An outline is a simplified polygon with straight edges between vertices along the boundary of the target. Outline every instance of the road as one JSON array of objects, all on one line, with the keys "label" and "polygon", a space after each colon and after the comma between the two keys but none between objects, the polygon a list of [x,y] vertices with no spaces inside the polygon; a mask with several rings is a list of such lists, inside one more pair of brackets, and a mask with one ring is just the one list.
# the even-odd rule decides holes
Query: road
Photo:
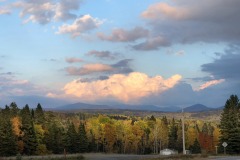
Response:
[{"label": "road", "polygon": [[141,160],[149,158],[156,158],[160,156],[158,155],[134,155],[118,154],[105,154],[97,153],[95,154],[83,154],[83,155],[86,159],[87,160]]},{"label": "road", "polygon": [[240,156],[218,156],[220,157],[215,156],[217,157],[209,157],[210,160],[240,160]]},{"label": "road", "polygon": [[[129,155],[113,154],[105,154],[97,153],[95,154],[86,154],[82,155],[87,159],[85,160],[142,160],[150,158],[156,158],[160,156],[158,155]],[[240,160],[240,156],[211,156],[207,158],[199,158],[199,160]],[[195,160],[198,160],[198,158],[195,158]]]}]

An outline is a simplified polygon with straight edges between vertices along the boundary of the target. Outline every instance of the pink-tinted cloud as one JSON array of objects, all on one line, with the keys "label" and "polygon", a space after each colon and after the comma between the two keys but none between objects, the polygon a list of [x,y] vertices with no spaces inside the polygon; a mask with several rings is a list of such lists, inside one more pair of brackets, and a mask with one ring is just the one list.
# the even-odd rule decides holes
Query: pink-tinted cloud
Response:
[{"label": "pink-tinted cloud", "polygon": [[212,80],[207,82],[203,84],[199,87],[198,91],[203,90],[211,86],[213,86],[221,83],[225,81],[224,79],[219,79],[221,80]]},{"label": "pink-tinted cloud", "polygon": [[105,72],[114,70],[114,68],[109,65],[97,63],[98,64],[87,64],[79,68],[75,67],[70,67],[66,68],[66,72],[67,71],[69,75],[85,75],[95,73]]},{"label": "pink-tinted cloud", "polygon": [[139,39],[144,38],[148,36],[149,32],[148,30],[141,27],[136,27],[130,30],[120,29],[121,28],[117,29],[114,29],[111,34],[112,35],[106,35],[103,33],[99,33],[98,36],[100,39],[114,42],[128,42],[135,41]]},{"label": "pink-tinted cloud", "polygon": [[70,34],[73,38],[79,36],[84,33],[88,31],[90,31],[99,27],[99,26],[104,22],[100,20],[89,15],[85,15],[83,16],[78,18],[72,23],[74,24],[68,25],[70,24],[65,24],[59,27],[58,30],[57,34]]},{"label": "pink-tinted cloud", "polygon": [[160,2],[161,3],[154,4],[148,7],[148,9],[142,13],[142,17],[148,19],[156,20],[157,19],[183,19],[187,17],[188,16],[188,12],[185,8],[174,6],[172,6],[166,3]]},{"label": "pink-tinted cloud", "polygon": [[0,7],[0,15],[6,15],[11,14],[11,10],[7,8]]},{"label": "pink-tinted cloud", "polygon": [[175,75],[168,79],[164,79],[164,78],[160,76],[150,77],[143,73],[133,72],[128,75],[116,74],[109,77],[108,79],[89,82],[83,82],[80,80],[74,80],[66,84],[63,90],[64,90],[66,95],[70,95],[74,97],[78,97],[80,100],[91,101],[111,99],[129,103],[138,101],[142,98],[153,95],[160,94],[165,91],[173,87],[180,81],[181,77],[180,75]]},{"label": "pink-tinted cloud", "polygon": [[67,58],[64,60],[68,63],[78,63],[83,62],[85,61],[79,58],[70,57],[72,58]]}]

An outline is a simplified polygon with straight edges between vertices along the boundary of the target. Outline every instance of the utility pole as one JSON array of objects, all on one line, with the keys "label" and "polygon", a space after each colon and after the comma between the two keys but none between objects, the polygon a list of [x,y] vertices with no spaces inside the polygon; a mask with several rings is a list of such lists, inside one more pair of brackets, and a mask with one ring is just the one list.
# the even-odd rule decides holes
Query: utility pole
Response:
[{"label": "utility pole", "polygon": [[215,146],[216,150],[216,156],[218,153],[218,146]]},{"label": "utility pole", "polygon": [[185,131],[184,118],[184,112],[182,107],[182,131],[183,145],[183,154],[185,155],[186,154],[185,145]]}]

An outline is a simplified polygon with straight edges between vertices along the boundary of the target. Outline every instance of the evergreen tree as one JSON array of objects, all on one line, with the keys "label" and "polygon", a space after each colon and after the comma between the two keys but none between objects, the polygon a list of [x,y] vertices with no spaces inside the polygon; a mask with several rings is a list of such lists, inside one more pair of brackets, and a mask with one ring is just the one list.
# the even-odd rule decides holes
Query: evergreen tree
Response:
[{"label": "evergreen tree", "polygon": [[189,148],[193,154],[196,154],[201,153],[201,149],[199,141],[196,139],[195,138],[194,144],[189,147]]},{"label": "evergreen tree", "polygon": [[78,135],[75,129],[75,127],[73,123],[70,123],[68,127],[67,132],[65,138],[65,143],[66,151],[70,153],[77,153],[79,150],[79,148],[77,140]]},{"label": "evergreen tree", "polygon": [[177,148],[178,152],[182,152],[183,150],[183,143],[182,128],[182,122],[181,119],[179,125],[178,123],[177,137]]},{"label": "evergreen tree", "polygon": [[79,136],[78,134],[79,144],[79,152],[82,153],[87,152],[88,150],[88,141],[85,129],[85,126],[82,122],[79,127],[79,133],[78,131]]},{"label": "evergreen tree", "polygon": [[16,103],[14,102],[13,101],[10,105],[11,118],[12,117],[18,116],[17,115],[19,110]]},{"label": "evergreen tree", "polygon": [[43,111],[42,107],[40,103],[39,102],[35,111],[35,115],[34,116],[36,125],[37,124],[44,124],[45,120],[44,112]]},{"label": "evergreen tree", "polygon": [[31,155],[35,154],[35,153],[37,146],[36,134],[35,133],[34,126],[32,118],[29,107],[27,104],[22,110],[21,114],[22,116],[22,127],[21,129],[23,132],[24,133],[22,138],[24,145],[23,153],[27,155]]},{"label": "evergreen tree", "polygon": [[1,122],[0,125],[0,157],[3,156],[13,156],[17,154],[17,145],[15,137],[13,133],[12,126],[10,119],[6,118],[6,116],[2,115],[1,114],[2,118],[0,121]]},{"label": "evergreen tree", "polygon": [[240,152],[240,120],[239,122],[240,116],[240,111],[239,113],[240,106],[238,97],[235,95],[231,95],[229,99],[227,100],[223,110],[223,113],[221,114],[220,127],[221,136],[220,137],[220,142],[219,146],[223,147],[222,146],[223,141],[228,143],[228,145],[226,149],[227,153],[234,154],[239,154]]},{"label": "evergreen tree", "polygon": [[175,122],[175,119],[173,118],[170,126],[169,137],[168,135],[169,142],[168,147],[171,149],[177,149],[177,130],[178,130],[177,126]]},{"label": "evergreen tree", "polygon": [[53,152],[51,153],[58,154],[63,153],[64,148],[63,144],[63,140],[64,136],[63,129],[59,127],[58,127],[56,123],[54,123],[49,126],[48,131],[45,136],[45,142],[48,150],[51,151]]}]

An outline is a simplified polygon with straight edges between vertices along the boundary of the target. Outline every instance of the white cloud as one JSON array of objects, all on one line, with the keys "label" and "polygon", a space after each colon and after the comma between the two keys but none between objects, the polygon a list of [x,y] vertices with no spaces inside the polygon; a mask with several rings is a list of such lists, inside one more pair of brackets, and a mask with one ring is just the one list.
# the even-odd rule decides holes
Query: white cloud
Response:
[{"label": "white cloud", "polygon": [[173,87],[180,81],[181,77],[180,75],[175,75],[168,79],[164,79],[164,78],[160,76],[150,77],[143,73],[133,72],[128,75],[115,74],[104,80],[100,80],[89,82],[82,82],[80,78],[80,80],[74,80],[66,84],[63,90],[64,90],[66,95],[70,95],[79,98],[79,100],[91,101],[98,100],[104,100],[109,99],[116,100],[124,102],[135,102],[145,97],[157,94],[158,95],[167,90]]},{"label": "white cloud", "polygon": [[12,7],[21,9],[20,13],[20,17],[26,17],[28,18],[24,20],[25,23],[32,22],[36,22],[42,24],[46,24],[52,21],[64,21],[75,18],[78,16],[70,11],[73,11],[78,10],[80,6],[81,0],[56,0],[58,1],[50,0],[23,0],[15,2],[11,5],[14,6]]},{"label": "white cloud", "polygon": [[84,33],[88,31],[90,31],[97,28],[97,27],[103,23],[104,22],[96,18],[91,17],[90,15],[84,15],[84,16],[77,18],[71,25],[65,24],[59,27],[58,30],[57,34],[69,34],[73,37],[75,37],[79,36]]}]

